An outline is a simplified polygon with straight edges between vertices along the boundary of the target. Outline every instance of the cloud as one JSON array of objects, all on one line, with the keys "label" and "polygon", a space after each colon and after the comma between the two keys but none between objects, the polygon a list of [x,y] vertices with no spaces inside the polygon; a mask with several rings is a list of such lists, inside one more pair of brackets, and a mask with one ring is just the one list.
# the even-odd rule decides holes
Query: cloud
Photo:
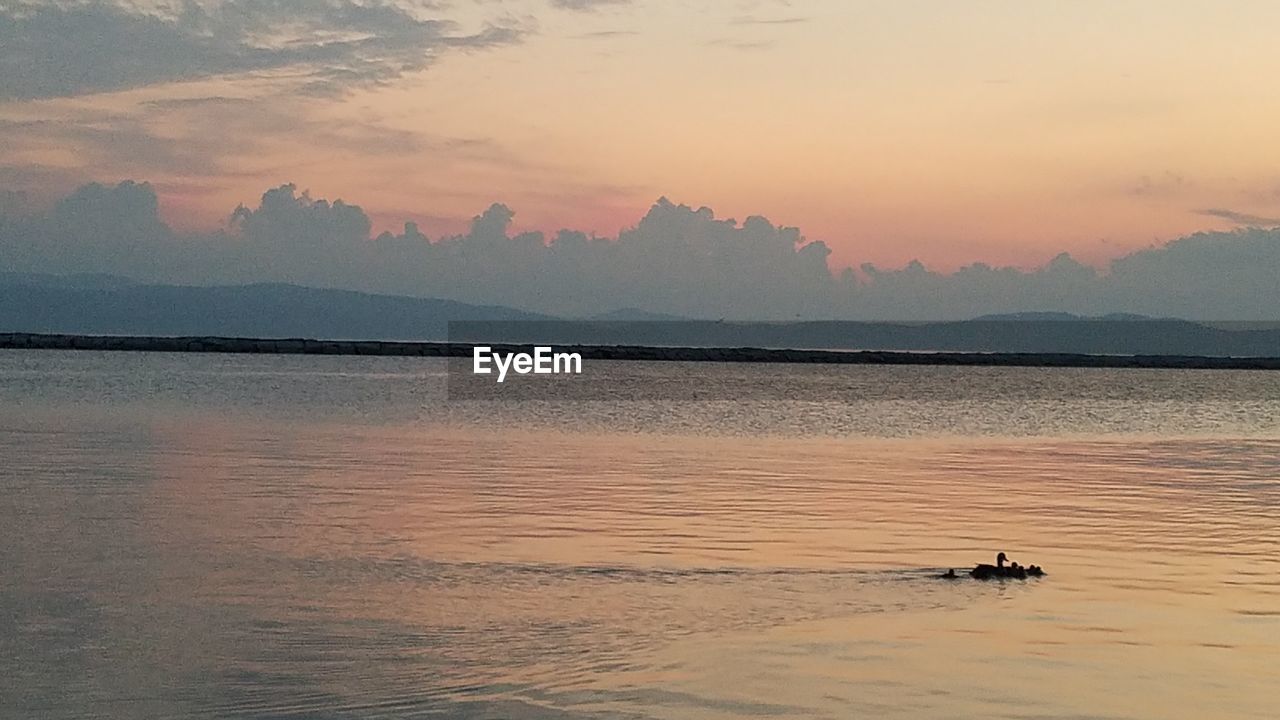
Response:
[{"label": "cloud", "polygon": [[429,153],[436,162],[501,163],[516,170],[520,164],[486,138],[441,136],[394,126],[373,110],[345,111],[324,100],[247,88],[226,88],[227,94],[203,94],[105,103],[71,100],[44,101],[32,107],[10,107],[0,111],[0,134],[7,142],[0,154],[0,187],[24,188],[35,197],[51,199],[89,178],[147,177],[160,186],[172,187],[174,183],[216,184],[225,187],[254,185],[296,173],[300,165],[349,157],[363,165],[377,159],[388,165],[409,155]]},{"label": "cloud", "polygon": [[807,17],[795,16],[772,18],[761,18],[753,16],[738,16],[728,21],[733,25],[788,25],[806,23],[811,19]]},{"label": "cloud", "polygon": [[620,37],[634,36],[639,34],[639,31],[629,30],[604,30],[584,33],[573,36],[574,39],[586,40],[595,39],[606,39]]},{"label": "cloud", "polygon": [[1156,175],[1143,175],[1127,190],[1128,194],[1135,197],[1150,198],[1168,198],[1175,197],[1189,190],[1193,184],[1180,174],[1169,171]]},{"label": "cloud", "polygon": [[275,74],[286,76],[301,92],[326,96],[354,87],[384,83],[407,73],[425,68],[443,50],[462,47],[488,47],[517,41],[518,30],[494,26],[472,34],[459,34],[453,22],[420,17],[417,11],[389,0],[230,0],[144,7],[124,0],[74,1],[18,0],[0,3],[0,99],[29,99],[73,96],[230,75]]},{"label": "cloud", "polygon": [[124,174],[143,173],[206,174],[217,171],[221,165],[220,153],[213,152],[212,144],[195,139],[189,142],[154,133],[145,118],[136,114],[75,109],[63,112],[56,117],[13,120],[0,118],[0,132],[11,137],[10,150],[20,150],[26,147],[58,147],[72,151],[78,160],[88,166],[107,167]]},{"label": "cloud", "polygon": [[727,38],[717,38],[706,41],[705,45],[709,47],[719,47],[743,51],[755,51],[772,49],[776,43],[769,41],[760,41],[738,40]]},{"label": "cloud", "polygon": [[551,0],[551,5],[557,8],[578,11],[591,11],[608,6],[618,6],[631,4],[634,0]]},{"label": "cloud", "polygon": [[634,226],[611,239],[576,231],[512,234],[513,209],[497,202],[475,216],[467,233],[431,239],[410,222],[400,232],[371,236],[369,216],[355,203],[315,198],[292,183],[267,190],[255,205],[236,208],[225,232],[177,233],[159,218],[156,191],[146,183],[125,182],[114,186],[87,184],[42,213],[11,192],[0,202],[0,266],[18,272],[116,274],[140,280],[200,285],[273,281],[496,304],[568,316],[581,316],[628,307],[692,317],[750,319],[854,319],[939,320],[1018,311],[1061,311],[1092,315],[1121,312],[1211,320],[1274,320],[1280,297],[1274,270],[1280,266],[1280,229],[1201,233],[1121,257],[1100,271],[1062,253],[1030,271],[975,262],[953,273],[934,272],[917,261],[893,270],[869,264],[832,274],[825,243],[806,240],[796,228],[780,227],[759,216],[740,222],[716,217],[712,211],[659,199]]},{"label": "cloud", "polygon": [[1211,208],[1197,211],[1199,214],[1224,219],[1240,225],[1267,227],[1280,226],[1280,218],[1255,215],[1222,208]]},{"label": "cloud", "polygon": [[21,212],[25,207],[28,201],[26,194],[22,191],[10,190],[0,190],[0,215],[9,215]]},{"label": "cloud", "polygon": [[156,194],[147,183],[124,182],[112,187],[90,184],[59,200],[49,212],[42,214],[31,213],[5,217],[0,229],[0,265],[13,270],[21,270],[26,267],[52,267],[63,273],[97,272],[96,268],[130,269],[127,274],[144,277],[168,271],[172,233],[158,217]]},{"label": "cloud", "polygon": [[759,37],[760,32],[766,32],[770,28],[802,24],[808,22],[810,18],[798,16],[772,17],[761,17],[749,14],[732,17],[728,21],[728,25],[740,28],[735,33],[744,33],[750,37],[741,37],[733,36],[712,38],[704,43],[707,47],[717,47],[743,51],[759,51],[772,49],[777,44],[775,39],[763,39]]}]

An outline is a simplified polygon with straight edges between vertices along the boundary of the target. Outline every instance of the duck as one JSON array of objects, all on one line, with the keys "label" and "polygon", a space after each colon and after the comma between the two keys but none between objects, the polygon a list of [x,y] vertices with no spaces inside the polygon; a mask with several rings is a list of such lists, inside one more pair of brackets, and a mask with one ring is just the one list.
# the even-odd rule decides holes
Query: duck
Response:
[{"label": "duck", "polygon": [[984,564],[979,564],[970,572],[970,576],[976,579],[988,579],[998,577],[1005,577],[1007,571],[1003,564],[1007,561],[1007,557],[1004,552],[1000,552],[996,557],[996,565]]},{"label": "duck", "polygon": [[1029,577],[1043,577],[1046,573],[1038,565],[1022,566],[1014,561],[1007,567],[1003,564],[1009,560],[1004,552],[998,552],[995,565],[979,564],[970,572],[970,576],[976,579],[983,580],[998,578],[1006,578],[1025,579]]}]

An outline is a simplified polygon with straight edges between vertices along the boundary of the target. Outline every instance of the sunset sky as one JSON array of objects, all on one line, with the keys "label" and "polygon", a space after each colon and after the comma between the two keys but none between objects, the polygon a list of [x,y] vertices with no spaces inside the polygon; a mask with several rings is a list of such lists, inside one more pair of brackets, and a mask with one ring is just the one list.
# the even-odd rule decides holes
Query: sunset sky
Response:
[{"label": "sunset sky", "polygon": [[218,228],[238,203],[254,204],[265,189],[290,181],[318,196],[361,204],[380,231],[414,219],[429,236],[464,231],[471,217],[498,200],[516,210],[515,229],[576,228],[610,236],[634,224],[660,195],[739,220],[758,213],[831,246],[833,268],[868,261],[896,267],[914,258],[944,270],[975,260],[1028,267],[1042,264],[1062,249],[1092,264],[1197,230],[1280,224],[1280,95],[1266,84],[1280,75],[1280,2],[943,2],[570,0],[326,2],[299,0],[57,3],[0,1],[0,186],[37,207],[87,181],[148,180],[159,194],[163,217],[176,228]]}]

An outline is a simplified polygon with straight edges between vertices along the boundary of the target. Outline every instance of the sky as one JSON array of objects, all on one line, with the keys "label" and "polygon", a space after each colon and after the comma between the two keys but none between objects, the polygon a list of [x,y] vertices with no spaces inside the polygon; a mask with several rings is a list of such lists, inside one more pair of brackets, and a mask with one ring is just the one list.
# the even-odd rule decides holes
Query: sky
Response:
[{"label": "sky", "polygon": [[174,0],[0,0],[0,207],[44,212],[88,182],[146,181],[166,226],[190,234],[227,230],[236,206],[255,207],[265,191],[290,183],[314,197],[358,203],[374,235],[412,223],[428,237],[462,234],[495,201],[514,211],[511,233],[569,228],[612,238],[637,225],[660,197],[739,221],[759,215],[823,244],[832,273],[851,267],[909,268],[913,259],[946,274],[976,262],[1034,271],[1062,253],[1104,273],[1112,261],[1198,232],[1280,224],[1280,94],[1269,90],[1280,70],[1274,39],[1280,8],[1275,2],[858,2],[847,0],[731,0],[706,4],[673,0]]}]

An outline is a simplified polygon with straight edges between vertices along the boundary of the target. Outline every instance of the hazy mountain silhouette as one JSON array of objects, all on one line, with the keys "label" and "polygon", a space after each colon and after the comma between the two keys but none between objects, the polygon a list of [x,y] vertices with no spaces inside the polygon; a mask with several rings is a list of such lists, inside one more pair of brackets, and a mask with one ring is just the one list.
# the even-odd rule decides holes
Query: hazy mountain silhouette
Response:
[{"label": "hazy mountain silhouette", "polygon": [[548,318],[542,315],[496,306],[471,305],[454,301],[369,294],[351,291],[320,289],[281,284],[199,287],[105,283],[95,287],[63,280],[41,285],[40,278],[0,277],[0,331],[82,334],[209,335],[260,337],[303,337],[345,339],[447,339],[447,322],[456,320],[525,321]]},{"label": "hazy mountain silhouette", "polygon": [[[973,319],[980,321],[1083,321],[1094,320],[1117,321],[1144,321],[1161,319],[1145,315],[1130,313],[1112,313],[1096,316],[1088,316],[1065,312],[1051,311],[1030,311],[1026,312],[985,314]],[[1162,318],[1174,321],[1177,318]]]},{"label": "hazy mountain silhouette", "polygon": [[[631,309],[603,313],[590,320],[565,320],[506,307],[475,305],[446,300],[385,295],[280,284],[199,287],[137,284],[122,278],[103,275],[55,276],[0,273],[0,332],[135,335],[212,335],[254,337],[303,337],[329,339],[444,340],[563,344],[742,347],[811,349],[1239,356],[1280,356],[1280,325],[1215,324],[1127,315],[1087,318],[1064,313],[1015,313],[954,322],[857,322],[853,321],[737,322],[674,319],[670,316]],[[449,321],[465,321],[451,329]]]},{"label": "hazy mountain silhouette", "polygon": [[979,321],[1077,321],[1085,318],[1072,313],[1052,311],[1028,311],[1028,312],[984,314],[973,319]]},{"label": "hazy mountain silhouette", "polygon": [[633,308],[622,308],[620,309],[594,315],[589,319],[595,321],[624,322],[684,321],[690,320],[688,318],[671,314],[654,312]]},{"label": "hazy mountain silhouette", "polygon": [[114,275],[99,273],[83,273],[60,275],[41,273],[9,272],[0,272],[0,287],[15,286],[36,286],[72,289],[112,289],[138,285],[137,281]]}]

